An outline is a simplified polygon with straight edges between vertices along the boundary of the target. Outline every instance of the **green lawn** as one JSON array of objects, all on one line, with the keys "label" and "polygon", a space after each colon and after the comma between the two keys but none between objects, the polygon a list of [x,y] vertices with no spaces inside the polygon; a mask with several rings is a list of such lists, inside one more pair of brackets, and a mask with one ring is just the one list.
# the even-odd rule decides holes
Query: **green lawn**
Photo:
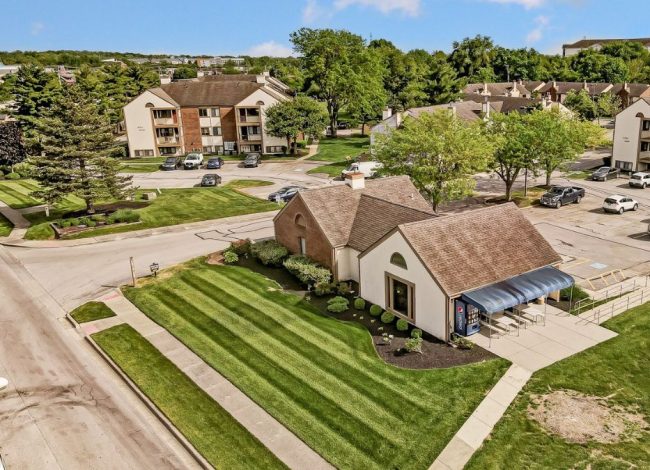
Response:
[{"label": "green lawn", "polygon": [[70,312],[70,316],[78,323],[83,323],[115,316],[115,313],[103,302],[92,301],[82,305]]},{"label": "green lawn", "polygon": [[269,186],[275,184],[269,181],[251,179],[240,179],[236,180],[232,180],[223,186],[234,189],[241,189],[255,187]]},{"label": "green lawn", "polygon": [[308,171],[309,174],[321,173],[325,173],[332,177],[339,176],[341,173],[349,164],[347,157],[353,160],[361,153],[369,151],[369,137],[356,134],[355,135],[335,138],[324,138],[319,141],[319,152],[308,160],[330,162],[328,164],[314,168]]},{"label": "green lawn", "polygon": [[0,237],[3,237],[8,236],[11,232],[13,228],[13,224],[1,214],[0,215]]},{"label": "green lawn", "polygon": [[95,341],[206,459],[217,469],[281,469],[286,467],[264,446],[215,401],[142,336],[129,325],[121,324],[92,335]]},{"label": "green lawn", "polygon": [[125,159],[121,161],[120,170],[121,172],[130,173],[137,173],[154,172],[159,170],[160,165],[164,162],[167,157],[147,157],[141,158]]},{"label": "green lawn", "polygon": [[[207,220],[266,211],[277,210],[277,205],[243,193],[227,187],[213,188],[164,189],[161,194],[148,206],[134,211],[141,213],[141,223],[103,227],[80,233],[75,238],[81,238],[153,228]],[[54,235],[43,213],[29,215],[29,220],[36,224],[29,228],[26,235],[26,239],[42,239],[53,238]],[[56,212],[49,220],[54,220],[62,216]]]},{"label": "green lawn", "polygon": [[[40,188],[35,181],[28,179],[23,180],[6,180],[0,181],[0,200],[15,209],[19,209],[36,206],[44,202],[30,196],[30,193]],[[82,204],[82,200],[74,196],[68,196],[57,206],[64,207],[71,206],[77,204]]]},{"label": "green lawn", "polygon": [[531,394],[542,394],[554,390],[568,389],[599,397],[609,397],[610,405],[617,405],[644,414],[646,421],[650,422],[650,369],[648,354],[650,350],[650,303],[646,303],[606,322],[603,326],[619,333],[617,337],[555,364],[536,373],[501,421],[497,425],[490,440],[486,442],[470,462],[467,468],[477,470],[511,468],[542,469],[609,469],[650,468],[650,433],[647,428],[641,438],[617,443],[603,444],[592,442],[585,444],[570,443],[560,437],[544,431],[536,422],[529,419],[526,410],[531,402]]},{"label": "green lawn", "polygon": [[378,357],[367,330],[361,325],[343,322],[321,315],[308,303],[296,296],[282,291],[279,285],[261,275],[241,267],[209,266],[201,260],[194,260],[172,273],[148,280],[139,288],[124,288],[125,295],[156,322],[172,333],[330,462],[339,468],[426,469],[506,369],[509,363],[499,359],[457,368],[427,370],[407,370],[388,365]]}]

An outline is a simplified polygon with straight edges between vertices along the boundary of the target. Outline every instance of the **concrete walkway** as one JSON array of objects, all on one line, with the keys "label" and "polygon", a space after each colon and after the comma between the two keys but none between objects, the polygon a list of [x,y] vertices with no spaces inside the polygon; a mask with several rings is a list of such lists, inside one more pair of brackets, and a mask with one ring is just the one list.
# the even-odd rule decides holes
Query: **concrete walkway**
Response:
[{"label": "concrete walkway", "polygon": [[22,214],[19,210],[14,209],[10,207],[4,202],[0,201],[0,214],[1,214],[12,223],[14,227],[7,239],[22,239],[25,234],[27,229],[30,225],[30,223]]},{"label": "concrete walkway", "polygon": [[127,323],[139,332],[217,402],[283,462],[291,469],[333,469],[331,465],[236,387],[166,330],[155,323],[124,297],[119,290],[115,290],[97,300],[105,302],[118,316],[81,325],[85,334],[91,334],[121,323]]}]

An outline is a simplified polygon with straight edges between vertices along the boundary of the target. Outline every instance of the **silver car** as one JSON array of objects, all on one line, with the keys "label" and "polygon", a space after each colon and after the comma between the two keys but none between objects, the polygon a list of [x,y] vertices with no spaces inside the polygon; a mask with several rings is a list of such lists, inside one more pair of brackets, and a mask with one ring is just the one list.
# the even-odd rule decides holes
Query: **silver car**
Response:
[{"label": "silver car", "polygon": [[648,186],[650,186],[650,173],[638,172],[630,176],[629,185],[631,187],[639,187],[644,189]]}]

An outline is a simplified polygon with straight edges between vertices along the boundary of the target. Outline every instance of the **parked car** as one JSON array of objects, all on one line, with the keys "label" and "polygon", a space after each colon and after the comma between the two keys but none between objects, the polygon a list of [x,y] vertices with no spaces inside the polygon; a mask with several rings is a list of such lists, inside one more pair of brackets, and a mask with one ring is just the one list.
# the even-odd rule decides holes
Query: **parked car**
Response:
[{"label": "parked car", "polygon": [[638,172],[631,175],[629,182],[629,187],[640,187],[644,189],[648,186],[650,186],[650,173]]},{"label": "parked car", "polygon": [[639,205],[637,201],[627,196],[617,195],[613,195],[608,197],[604,200],[603,207],[603,211],[608,212],[622,214],[626,211],[636,211]]},{"label": "parked car", "polygon": [[212,157],[208,159],[206,166],[207,169],[220,169],[223,165],[224,161],[223,158],[219,157]]},{"label": "parked car", "polygon": [[173,170],[180,168],[183,164],[183,158],[181,157],[167,157],[164,162],[160,165],[160,169],[164,171],[168,171]]},{"label": "parked car", "polygon": [[193,152],[188,154],[185,158],[183,164],[185,169],[199,169],[203,164],[204,158],[202,153],[197,153]]},{"label": "parked car", "polygon": [[217,174],[206,174],[202,177],[200,185],[203,187],[213,187],[219,185],[221,182],[221,177]]},{"label": "parked car", "polygon": [[259,164],[261,164],[261,155],[258,153],[250,153],[248,154],[247,154],[244,160],[243,165],[245,168],[252,167],[258,167]]},{"label": "parked car", "polygon": [[293,198],[297,194],[299,190],[305,189],[306,188],[297,185],[288,186],[284,187],[273,193],[269,194],[268,199],[269,201],[278,202],[287,202]]},{"label": "parked car", "polygon": [[618,168],[604,166],[599,168],[595,171],[591,175],[590,179],[594,181],[606,181],[606,180],[619,177],[620,171]]},{"label": "parked car", "polygon": [[580,203],[581,199],[585,196],[585,192],[584,188],[572,186],[552,186],[549,191],[543,194],[540,199],[540,203],[545,206],[559,208],[570,203]]},{"label": "parked car", "polygon": [[354,173],[363,173],[365,178],[370,178],[375,176],[378,169],[381,168],[382,164],[378,162],[372,161],[367,162],[355,162],[349,165],[349,167],[341,172],[341,178],[344,179],[347,174]]}]

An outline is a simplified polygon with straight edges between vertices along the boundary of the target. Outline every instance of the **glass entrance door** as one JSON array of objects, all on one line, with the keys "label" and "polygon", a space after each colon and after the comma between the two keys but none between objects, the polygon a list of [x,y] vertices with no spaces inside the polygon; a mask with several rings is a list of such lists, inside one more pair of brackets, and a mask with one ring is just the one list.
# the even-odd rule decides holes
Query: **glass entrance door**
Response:
[{"label": "glass entrance door", "polygon": [[390,275],[387,275],[387,306],[393,311],[409,319],[414,320],[414,297],[413,293],[414,289],[414,285],[396,278]]}]

